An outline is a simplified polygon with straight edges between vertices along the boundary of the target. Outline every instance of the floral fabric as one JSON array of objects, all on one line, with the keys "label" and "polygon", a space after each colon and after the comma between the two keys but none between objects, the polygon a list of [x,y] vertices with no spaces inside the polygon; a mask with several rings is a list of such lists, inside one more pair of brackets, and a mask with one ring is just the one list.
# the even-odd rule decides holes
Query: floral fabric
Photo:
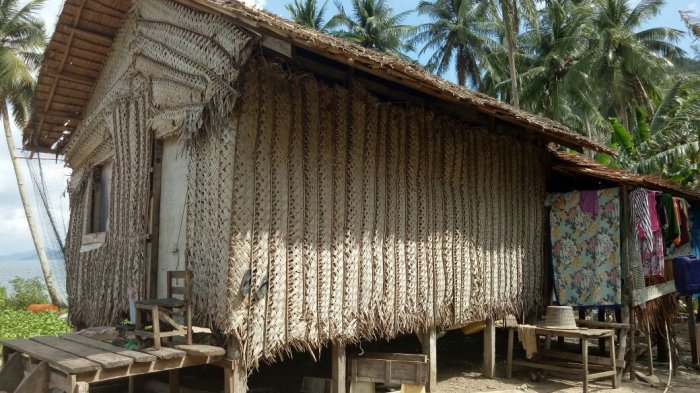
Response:
[{"label": "floral fabric", "polygon": [[580,209],[580,193],[550,194],[549,201],[551,206],[550,217],[553,269],[556,293],[559,304],[574,306],[604,306],[621,304],[620,228],[619,188],[598,190],[598,203],[597,216],[585,212]]},{"label": "floral fabric", "polygon": [[[645,277],[663,277],[665,265],[664,258],[664,245],[662,230],[653,231],[653,239],[645,238],[639,238],[642,245],[642,263]],[[647,251],[650,247],[653,251]]]}]

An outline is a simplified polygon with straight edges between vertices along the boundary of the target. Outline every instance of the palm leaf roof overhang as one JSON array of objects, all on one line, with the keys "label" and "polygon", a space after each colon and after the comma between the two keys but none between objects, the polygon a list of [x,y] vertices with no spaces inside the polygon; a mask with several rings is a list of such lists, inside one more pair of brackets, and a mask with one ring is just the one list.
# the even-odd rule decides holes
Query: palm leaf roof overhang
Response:
[{"label": "palm leaf roof overhang", "polygon": [[[453,84],[431,74],[419,66],[391,55],[383,54],[319,32],[301,27],[270,13],[249,7],[235,0],[174,0],[191,7],[224,15],[236,21],[240,26],[256,32],[273,44],[279,42],[292,48],[299,48],[374,76],[382,80],[401,85],[411,90],[489,117],[514,126],[531,135],[575,149],[585,149],[615,155],[615,152],[576,133],[559,123],[515,108],[488,96]],[[59,17],[56,30],[47,48],[39,76],[33,116],[24,131],[24,147],[31,151],[61,153],[71,133],[78,127],[91,98],[103,67],[110,53],[111,44],[131,6],[130,0],[67,0]]]},{"label": "palm leaf roof overhang", "polygon": [[548,150],[552,157],[552,169],[560,173],[572,176],[586,176],[615,184],[628,186],[632,188],[636,188],[640,187],[652,190],[662,191],[677,196],[685,198],[690,201],[700,202],[700,192],[686,188],[676,183],[653,176],[634,174],[618,169],[608,167],[579,154],[558,150],[553,146],[549,146]]},{"label": "palm leaf roof overhang", "polygon": [[23,141],[25,148],[32,151],[60,153],[60,149],[80,123],[85,110],[92,96],[104,65],[110,53],[111,45],[123,22],[131,6],[131,0],[66,0],[57,22],[55,31],[45,51],[34,97],[32,117],[24,130]]}]

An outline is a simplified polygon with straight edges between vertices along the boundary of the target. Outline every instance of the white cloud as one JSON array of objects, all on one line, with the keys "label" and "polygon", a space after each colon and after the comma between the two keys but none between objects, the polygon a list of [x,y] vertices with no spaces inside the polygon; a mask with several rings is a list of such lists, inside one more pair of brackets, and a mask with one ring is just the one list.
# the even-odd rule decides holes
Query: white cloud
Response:
[{"label": "white cloud", "polygon": [[242,0],[244,4],[248,5],[248,6],[261,9],[265,7],[266,3],[266,0]]}]

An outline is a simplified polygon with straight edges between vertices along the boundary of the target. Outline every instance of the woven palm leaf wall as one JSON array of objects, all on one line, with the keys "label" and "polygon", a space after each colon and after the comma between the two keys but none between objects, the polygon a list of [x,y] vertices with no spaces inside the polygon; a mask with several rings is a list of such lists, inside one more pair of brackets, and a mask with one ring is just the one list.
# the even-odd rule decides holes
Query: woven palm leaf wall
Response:
[{"label": "woven palm leaf wall", "polygon": [[236,123],[233,179],[228,311],[219,313],[216,324],[236,336],[242,342],[246,365],[255,367],[260,359],[272,359],[291,349],[312,350],[329,341],[352,341],[362,338],[391,337],[401,332],[412,332],[531,309],[539,303],[542,281],[543,203],[545,187],[542,153],[537,147],[508,136],[497,136],[419,107],[383,103],[362,89],[327,85],[308,75],[287,74],[276,64],[255,63],[244,79],[242,105]]},{"label": "woven palm leaf wall", "polygon": [[[231,178],[226,175],[226,163],[233,159],[229,115],[240,94],[236,91],[239,69],[249,58],[253,36],[222,16],[195,10],[169,0],[143,0],[135,3],[114,42],[111,53],[79,129],[72,135],[65,150],[66,160],[74,170],[70,185],[71,216],[66,255],[71,320],[74,324],[96,326],[118,323],[127,315],[127,294],[134,289],[140,298],[146,297],[146,271],[149,230],[152,153],[153,139],[179,134],[185,148],[191,149],[190,177],[180,180],[188,184],[188,221],[189,225],[188,256],[196,290],[200,322],[208,325],[212,314],[220,314],[226,303],[217,302],[210,293],[225,294],[228,287],[224,279],[229,250]],[[102,160],[111,157],[114,166],[110,197],[109,222],[105,242],[97,249],[81,252],[83,236],[86,232],[85,215],[89,213],[89,175]]]}]

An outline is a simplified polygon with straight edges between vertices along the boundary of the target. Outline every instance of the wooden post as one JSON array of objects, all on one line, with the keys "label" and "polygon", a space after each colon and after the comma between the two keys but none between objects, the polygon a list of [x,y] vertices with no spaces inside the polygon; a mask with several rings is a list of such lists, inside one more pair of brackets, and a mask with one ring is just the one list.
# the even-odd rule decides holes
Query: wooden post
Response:
[{"label": "wooden post", "polygon": [[583,372],[584,376],[583,381],[583,392],[586,393],[588,392],[588,342],[586,338],[581,339],[582,360]]},{"label": "wooden post", "polygon": [[226,355],[227,359],[231,361],[231,367],[226,367],[224,370],[225,386],[224,393],[247,393],[247,371],[241,366],[240,359],[241,359],[240,346],[233,338],[229,337],[229,341],[227,345],[227,351]]},{"label": "wooden post", "polygon": [[[631,375],[634,375],[635,365],[635,343],[634,330],[635,332],[633,317],[631,319],[630,312],[631,308],[627,305],[623,305],[621,309],[620,320],[621,323],[629,324],[630,328],[629,332],[625,329],[621,329],[617,349],[615,347],[611,347],[611,351],[616,351],[616,359],[626,359],[627,345],[627,339],[628,333],[630,338],[630,365]],[[618,382],[621,382],[622,375],[624,372],[625,367],[623,367],[621,372],[618,376]]]},{"label": "wooden post", "polygon": [[163,140],[156,140],[154,136],[152,151],[151,182],[151,188],[149,208],[149,245],[147,249],[147,268],[146,275],[147,291],[145,295],[152,299],[158,298],[157,293],[158,271],[160,224],[161,188],[162,182],[162,166],[163,144]]},{"label": "wooden post", "polygon": [[495,343],[496,339],[495,330],[495,324],[493,319],[489,318],[486,322],[486,327],[484,331],[484,363],[483,376],[487,378],[493,379],[495,376]]},{"label": "wooden post", "polygon": [[332,393],[345,393],[346,391],[347,372],[346,359],[346,348],[344,344],[332,343]]},{"label": "wooden post", "polygon": [[426,388],[427,392],[435,392],[437,381],[437,360],[436,345],[437,335],[435,327],[431,327],[423,336],[421,341],[423,354],[428,356],[429,364],[429,373]]},{"label": "wooden post", "polygon": [[174,370],[169,370],[169,393],[179,393],[180,391],[180,374],[179,369],[172,369]]},{"label": "wooden post", "polygon": [[[598,339],[598,345],[600,356],[605,356],[605,346],[606,340],[604,339]],[[606,312],[605,308],[598,308],[597,311],[597,320],[600,322],[605,322],[605,312]],[[611,348],[612,351],[615,348]]]},{"label": "wooden post", "polygon": [[509,380],[512,376],[512,364],[513,356],[514,334],[514,328],[508,327],[508,337],[507,360],[507,372],[506,376]]},{"label": "wooden post", "polygon": [[691,352],[692,363],[694,366],[698,364],[698,353],[696,344],[695,319],[694,317],[695,315],[693,304],[692,295],[687,295],[685,298],[687,305],[687,320],[689,337]]},{"label": "wooden post", "polygon": [[621,375],[617,372],[615,342],[615,333],[610,337],[610,357],[613,369],[616,374],[612,378],[612,383],[613,389],[617,389],[621,382]]}]

